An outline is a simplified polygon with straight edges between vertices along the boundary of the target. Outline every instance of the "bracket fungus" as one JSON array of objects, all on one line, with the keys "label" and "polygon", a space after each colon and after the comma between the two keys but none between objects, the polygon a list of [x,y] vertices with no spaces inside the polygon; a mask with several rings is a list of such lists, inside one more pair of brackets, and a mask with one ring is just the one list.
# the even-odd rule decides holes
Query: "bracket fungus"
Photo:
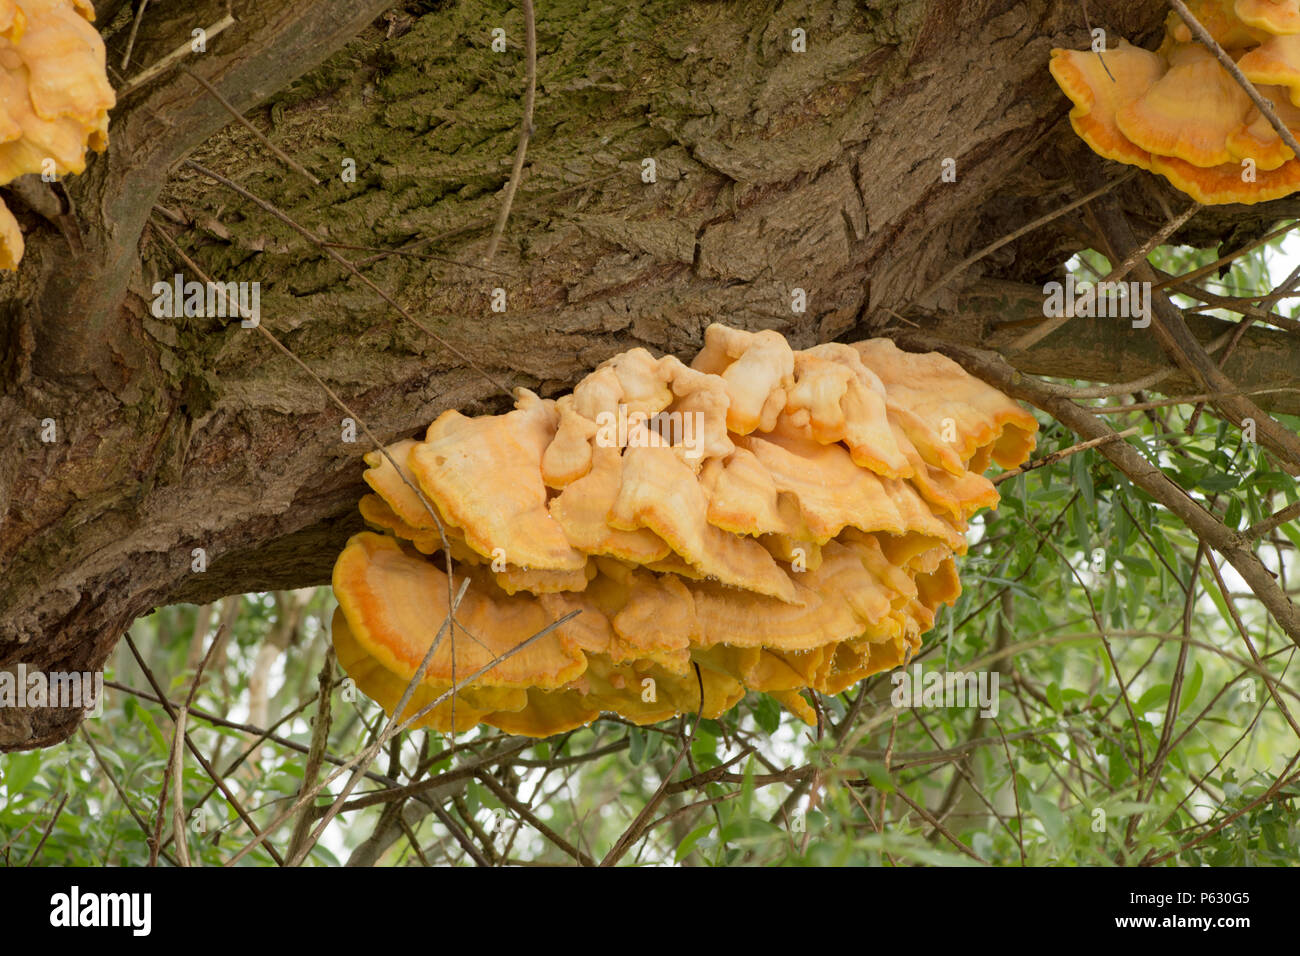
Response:
[{"label": "bracket fungus", "polygon": [[[28,173],[57,176],[84,172],[86,150],[104,151],[108,141],[108,110],[115,105],[115,96],[106,76],[104,43],[92,25],[94,10],[88,0],[0,0],[0,186]],[[0,268],[15,270],[23,255],[24,243],[16,219],[0,200]]]},{"label": "bracket fungus", "polygon": [[[1202,204],[1257,203],[1286,196],[1300,188],[1300,161],[1245,91],[1209,50],[1199,44],[1177,12],[1170,12],[1163,44],[1153,53],[1122,41],[1104,52],[1052,49],[1049,71],[1074,105],[1069,115],[1075,132],[1100,156],[1155,172]],[[1300,136],[1300,0],[1187,0],[1187,8],[1264,97],[1293,135]]]},{"label": "bracket fungus", "polygon": [[[1008,469],[1023,462],[1034,447],[1037,422],[1025,409],[937,353],[909,355],[885,339],[796,351],[774,330],[751,333],[713,324],[692,365],[637,348],[610,358],[557,401],[518,388],[514,411],[472,418],[447,410],[420,441],[404,440],[367,455],[362,515],[372,529],[353,536],[335,563],[333,637],[340,662],[359,688],[392,713],[430,648],[439,643],[402,717],[439,702],[414,725],[454,732],[484,722],[512,733],[541,737],[583,726],[608,711],[643,725],[686,712],[717,718],[751,690],[766,692],[808,723],[816,717],[802,690],[839,693],[868,675],[906,663],[934,622],[937,608],[961,593],[954,558],[965,552],[968,521],[977,510],[998,504],[997,491],[981,473],[992,461]],[[451,629],[439,640],[453,592],[464,586]]]}]

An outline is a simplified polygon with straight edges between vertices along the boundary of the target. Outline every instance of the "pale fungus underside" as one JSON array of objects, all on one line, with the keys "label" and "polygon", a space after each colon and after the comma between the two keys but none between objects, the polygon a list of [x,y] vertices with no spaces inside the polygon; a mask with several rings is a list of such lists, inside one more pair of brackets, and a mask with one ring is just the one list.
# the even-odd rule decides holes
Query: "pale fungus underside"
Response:
[{"label": "pale fungus underside", "polygon": [[[512,733],[543,736],[581,727],[608,711],[645,725],[685,712],[717,718],[751,690],[766,692],[807,722],[816,717],[802,689],[834,694],[909,659],[933,624],[937,607],[961,593],[954,558],[965,551],[969,518],[1000,499],[982,472],[992,463],[1014,468],[1032,451],[1037,422],[1026,410],[937,353],[907,354],[885,339],[793,350],[777,331],[744,332],[713,324],[692,365],[635,348],[607,360],[558,401],[518,389],[515,411],[474,419],[448,410],[431,425],[423,441],[400,441],[387,449],[410,483],[379,453],[368,454],[361,514],[375,530],[353,536],[335,564],[334,642],[341,663],[360,689],[392,713],[448,615],[447,542],[457,591],[468,580],[451,635],[444,636],[402,717],[407,717],[460,686],[416,725],[461,732],[482,721]],[[513,654],[515,647],[575,611],[581,612]]]},{"label": "pale fungus underside", "polygon": [[[1176,12],[1170,12],[1162,45],[1154,53],[1122,41],[1104,52],[1053,49],[1050,70],[1074,106],[1069,115],[1075,131],[1099,155],[1159,174],[1202,204],[1257,203],[1284,197],[1300,189],[1300,161],[1246,92],[1210,50],[1200,44]],[[1293,136],[1300,135],[1300,0],[1187,0],[1187,8],[1269,103]]]}]

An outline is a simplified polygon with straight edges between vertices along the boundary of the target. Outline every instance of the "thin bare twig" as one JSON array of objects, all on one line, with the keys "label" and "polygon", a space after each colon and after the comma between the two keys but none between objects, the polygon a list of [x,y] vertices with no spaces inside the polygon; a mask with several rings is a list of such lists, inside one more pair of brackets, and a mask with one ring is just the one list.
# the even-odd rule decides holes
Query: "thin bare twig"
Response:
[{"label": "thin bare twig", "polygon": [[1248,95],[1261,114],[1266,118],[1282,140],[1292,151],[1294,156],[1300,157],[1300,145],[1285,124],[1279,117],[1271,104],[1244,74],[1236,63],[1192,14],[1181,0],[1169,0],[1170,4],[1200,43],[1208,49]]},{"label": "thin bare twig", "polygon": [[[1090,35],[1092,34],[1092,28],[1088,12],[1087,0],[1081,0],[1081,7],[1085,25]],[[1111,81],[1115,83],[1115,78],[1103,56],[1101,50],[1097,50],[1097,55],[1100,62]]]},{"label": "thin bare twig", "polygon": [[[1201,314],[1210,308],[1227,310],[1251,317],[1267,324],[1294,332],[1300,330],[1300,321],[1279,314],[1256,304],[1249,297],[1234,297],[1218,295],[1189,282],[1177,281],[1168,286],[1171,291],[1197,300],[1205,304],[1188,310],[1184,310],[1185,314]],[[1157,269],[1156,274],[1162,278],[1174,278]],[[1286,293],[1299,295],[1300,293]]]},{"label": "thin bare twig", "polygon": [[266,148],[291,169],[304,177],[318,187],[322,182],[295,160],[277,147],[245,117],[207,80],[185,66],[180,66],[179,70],[204,88],[238,122],[243,126]]},{"label": "thin bare twig", "polygon": [[188,711],[183,705],[177,713],[171,756],[169,763],[174,792],[173,796],[172,819],[173,834],[179,866],[190,867],[191,863],[185,829],[186,822],[183,800],[183,758],[185,749],[184,744]]},{"label": "thin bare twig", "polygon": [[[117,92],[119,102],[130,93],[151,81],[178,63],[193,52],[192,40],[187,40],[154,64],[126,82]],[[228,14],[221,19],[204,29],[205,43],[235,24],[235,19]]]},{"label": "thin bare twig", "polygon": [[[1121,264],[1100,280],[1098,284],[1121,281],[1141,261],[1146,259],[1157,246],[1161,245],[1176,231],[1204,207],[1194,201],[1183,213],[1171,219],[1139,248],[1133,251]],[[1069,321],[1072,316],[1064,314],[1049,318],[1009,344],[1006,351],[1011,352],[1021,351],[1029,348]]]},{"label": "thin bare twig", "polygon": [[1190,272],[1159,281],[1152,286],[1152,292],[1180,284],[1192,283],[1199,279],[1217,272],[1223,266],[1231,263],[1244,255],[1293,230],[1300,225],[1300,220],[1296,220],[1265,235],[1247,245]]},{"label": "thin bare twig", "polygon": [[[314,718],[310,748],[304,768],[302,790],[315,781],[320,771],[327,748],[332,715],[330,689],[333,682],[333,668],[335,657],[333,647],[326,650],[325,659],[318,676],[317,712]],[[312,820],[309,803],[304,808],[294,826],[287,853],[291,860],[297,858],[308,835]]]},{"label": "thin bare twig", "polygon": [[[1109,459],[1139,487],[1182,520],[1187,527],[1230,561],[1286,634],[1300,647],[1300,609],[1292,603],[1271,572],[1250,548],[1250,540],[1244,535],[1228,528],[1139,452],[1125,442],[1109,441],[1098,446],[1100,453]],[[1061,397],[1050,384],[1033,379],[1014,369],[995,353],[952,344],[929,336],[906,333],[897,336],[897,341],[919,350],[940,351],[957,361],[970,372],[1014,397],[1027,401],[1047,412],[1085,439],[1101,437],[1115,433],[1091,411]]]},{"label": "thin bare twig", "polygon": [[984,247],[960,262],[927,288],[920,294],[912,298],[912,302],[922,301],[945,286],[972,265],[998,249],[1114,189],[1131,179],[1137,174],[1137,170],[1130,170],[1109,183],[1086,194],[1082,197],[1030,222]]},{"label": "thin bare twig", "polygon": [[[667,790],[686,753],[693,741],[702,715],[704,702],[702,693],[700,706],[689,734],[685,740],[674,761],[655,793],[600,863],[600,867],[612,867],[622,858],[641,834],[650,821],[651,815],[667,794]],[[695,665],[698,679],[698,664]]]},{"label": "thin bare twig", "polygon": [[[131,802],[110,766],[104,760],[94,742],[93,738],[83,722],[79,729],[90,748],[100,769],[107,778],[125,807],[138,825],[146,840],[152,846],[156,842],[156,838],[148,823],[143,818]],[[162,854],[172,865],[179,865],[178,861],[163,850]]]},{"label": "thin bare twig", "polygon": [[1209,566],[1230,613],[1234,625],[1245,643],[1254,662],[1260,669],[1260,673],[1275,703],[1294,732],[1300,738],[1300,725],[1279,693],[1276,683],[1263,667],[1263,664],[1237,609],[1235,601],[1228,588],[1216,561],[1210,555]]},{"label": "thin bare twig", "polygon": [[964,854],[980,863],[988,865],[988,861],[962,842],[931,813],[908,796],[900,786],[894,790],[893,795],[904,802],[956,848]]},{"label": "thin bare twig", "polygon": [[1087,440],[1026,463],[1011,470],[1000,473],[991,480],[996,485],[1024,473],[1056,463],[1075,454],[1095,447],[1109,441],[1119,440],[1141,432],[1141,426],[1135,426],[1120,432]]},{"label": "thin bare twig", "polygon": [[[262,838],[268,835],[260,832],[252,818],[222,777],[193,743],[186,734],[182,738],[187,748],[195,757],[206,774],[216,783],[227,800],[250,831]],[[134,659],[159,699],[162,707],[174,722],[177,718],[178,711],[165,696],[155,676],[136,646],[129,632],[123,636]],[[268,845],[267,852],[278,865],[284,866],[283,859],[275,848]]]},{"label": "thin bare twig", "polygon": [[1245,536],[1251,540],[1255,540],[1269,533],[1282,525],[1300,517],[1300,501],[1292,504],[1246,529]]},{"label": "thin bare twig", "polygon": [[494,258],[508,220],[515,193],[522,177],[524,160],[528,144],[532,134],[536,86],[536,30],[533,0],[522,0],[526,28],[525,49],[527,77],[521,128],[511,176],[505,190],[497,220],[484,260],[485,264],[490,264]]},{"label": "thin bare twig", "polygon": [[148,7],[149,0],[142,0],[133,20],[126,47],[121,63],[121,70],[124,71],[128,68],[130,59],[136,39],[138,31]]},{"label": "thin bare twig", "polygon": [[[474,776],[480,767],[503,764],[516,754],[528,749],[534,742],[529,739],[524,739],[501,751],[490,754],[488,758],[469,765],[445,771],[437,776],[400,786],[392,786],[382,790],[370,791],[349,801],[340,809],[340,813],[353,811],[381,804],[405,800]],[[321,806],[312,811],[315,817],[323,816],[328,808]]]},{"label": "thin bare twig", "polygon": [[[222,774],[228,777],[259,743],[268,741],[305,755],[309,752],[309,748],[272,732],[274,728],[283,725],[316,700],[314,696],[293,710],[285,714],[269,728],[262,728],[249,724],[228,720],[195,707],[190,708],[191,715],[214,725],[239,731],[256,736],[253,745]],[[104,680],[104,686],[159,704],[161,700],[151,693],[111,680]],[[390,785],[394,782],[382,774],[369,772],[368,777],[378,783]],[[326,753],[324,759],[330,763],[343,764],[344,759],[334,754]],[[169,701],[174,707],[179,706],[175,701]]]},{"label": "thin bare twig", "polygon": [[1026,864],[1026,858],[1024,849],[1023,836],[1024,820],[1018,794],[1016,765],[1011,756],[1005,734],[995,716],[993,721],[999,735],[1011,775],[1012,790],[1017,813],[1017,841],[1021,865],[1023,868]]},{"label": "thin bare twig", "polygon": [[48,822],[38,843],[24,866],[31,867],[45,844],[70,795],[65,792],[59,802]]},{"label": "thin bare twig", "polygon": [[492,867],[492,861],[477,847],[472,839],[448,812],[443,807],[435,805],[433,811],[435,815],[478,866],[485,867]]},{"label": "thin bare twig", "polygon": [[[427,253],[422,253],[400,249],[388,249],[342,242],[328,242],[324,244],[337,249],[375,253],[384,256],[406,257],[442,263],[460,268],[476,270],[515,279],[519,278],[518,274],[469,262],[462,262],[451,257]],[[363,264],[361,260],[358,265]]]},{"label": "thin bare twig", "polygon": [[[183,729],[174,736],[169,760],[165,766],[159,793],[159,800],[154,832],[150,848],[149,866],[156,866],[158,854],[162,844],[161,835],[170,777],[181,766],[177,756],[177,742],[185,737]],[[224,638],[226,627],[224,623],[219,626],[200,661],[197,667],[184,703],[177,709],[182,718],[186,717],[195,697],[202,675],[214,652]],[[187,848],[178,849],[180,865],[189,866]],[[183,830],[174,830],[174,836],[183,841]]]},{"label": "thin bare twig", "polygon": [[1300,392],[1300,387],[1277,387],[1275,388],[1241,389],[1227,389],[1220,391],[1205,392],[1187,396],[1178,396],[1166,399],[1120,405],[1098,406],[1088,406],[1088,410],[1097,415],[1123,414],[1180,405],[1195,404],[1233,396],[1244,396],[1290,392]]},{"label": "thin bare twig", "polygon": [[529,807],[520,801],[486,770],[479,770],[475,776],[492,791],[507,806],[527,822],[553,844],[583,866],[594,867],[597,863],[590,856],[574,846],[533,814]]},{"label": "thin bare twig", "polygon": [[[370,440],[374,448],[394,469],[401,481],[413,492],[433,521],[438,532],[444,558],[444,568],[447,580],[448,622],[455,629],[451,617],[455,579],[451,556],[451,551],[444,524],[439,513],[422,489],[397,462],[387,448],[379,440],[362,417],[355,412],[304,362],[259,322],[256,327],[257,331],[270,341],[274,347],[305,371],[346,415],[354,420]],[[178,243],[159,226],[153,232],[164,240],[174,253],[210,287],[218,290],[229,314],[238,314],[238,309],[232,310],[224,285],[215,282],[181,249]]]},{"label": "thin bare twig", "polygon": [[[1182,690],[1190,645],[1193,612],[1196,604],[1198,574],[1201,563],[1207,555],[1207,548],[1204,540],[1199,540],[1185,595],[1181,624],[1182,637],[1171,683],[1160,737],[1149,772],[1150,780],[1141,802],[1150,802],[1160,782],[1160,771],[1173,748],[1174,725],[1181,708]],[[1125,833],[1124,846],[1130,848],[1136,836],[1143,814],[1135,811],[1129,818]]]}]

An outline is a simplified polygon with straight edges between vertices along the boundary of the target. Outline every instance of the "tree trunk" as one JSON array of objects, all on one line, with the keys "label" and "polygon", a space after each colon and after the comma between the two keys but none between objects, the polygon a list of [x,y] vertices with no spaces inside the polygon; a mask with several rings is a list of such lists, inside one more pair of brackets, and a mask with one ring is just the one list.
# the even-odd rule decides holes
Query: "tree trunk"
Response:
[{"label": "tree trunk", "polygon": [[[109,150],[68,186],[82,234],[73,238],[21,210],[29,251],[17,277],[0,284],[0,429],[11,452],[0,463],[0,668],[97,669],[132,620],[161,604],[320,584],[358,518],[365,433],[348,442],[342,410],[263,335],[226,318],[155,316],[153,283],[199,279],[168,240],[218,282],[260,282],[261,323],[321,377],[383,442],[419,433],[443,409],[496,413],[508,406],[501,384],[557,396],[606,356],[636,345],[689,357],[710,322],[780,330],[798,347],[889,333],[903,313],[934,336],[984,348],[1006,344],[1009,322],[1042,318],[1041,286],[1088,238],[1076,212],[1003,247],[936,292],[934,281],[976,249],[1083,194],[1076,171],[1097,164],[1064,120],[1067,107],[1046,69],[1050,48],[1089,42],[1079,4],[1038,0],[810,0],[754,3],[657,0],[636,4],[567,0],[538,4],[537,109],[520,187],[495,261],[482,263],[518,140],[524,82],[523,16],[513,3],[412,2],[396,7],[356,0],[235,1],[236,25],[185,59],[275,144],[316,174],[319,187],[281,164],[189,75],[173,70],[118,102]],[[1166,364],[1154,337],[1105,320],[1075,320],[1068,332],[1014,356],[1019,370],[1123,382]],[[156,61],[225,12],[222,2],[148,9],[128,74]],[[1283,332],[1251,330],[1226,370],[1241,386],[1294,378],[1299,348]],[[76,711],[0,711],[0,750],[50,745],[75,729]],[[1165,6],[1156,0],[1092,0],[1091,22],[1140,43],[1159,33]],[[418,320],[419,328],[287,223],[181,162],[187,157],[233,180],[329,243]],[[1145,173],[1121,187],[1136,228],[1154,230],[1187,200]],[[1203,212],[1187,235],[1206,242],[1233,229],[1259,232],[1289,208],[1286,202]],[[111,64],[119,61],[130,19],[128,10],[105,26]],[[1259,404],[1295,413],[1294,393]],[[794,289],[806,291],[807,311],[792,311]],[[505,290],[506,311],[492,311],[493,289]],[[507,50],[491,50],[496,27],[505,29]]]}]

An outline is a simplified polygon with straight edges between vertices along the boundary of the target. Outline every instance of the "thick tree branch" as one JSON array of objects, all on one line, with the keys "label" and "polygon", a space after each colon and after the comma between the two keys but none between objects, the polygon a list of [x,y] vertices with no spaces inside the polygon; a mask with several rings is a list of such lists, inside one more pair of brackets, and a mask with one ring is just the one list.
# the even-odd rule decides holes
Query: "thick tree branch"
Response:
[{"label": "thick tree branch", "polygon": [[[1196,536],[1226,557],[1287,635],[1300,647],[1300,610],[1290,600],[1268,568],[1251,549],[1249,537],[1225,526],[1137,451],[1124,441],[1105,441],[1096,448],[1132,481],[1181,519]],[[955,360],[971,373],[1011,395],[1041,408],[1085,439],[1106,438],[1115,432],[1089,410],[1062,396],[1050,386],[1022,374],[994,353],[938,341],[928,336],[904,333],[896,337],[900,346],[918,351],[937,350]]]},{"label": "thick tree branch", "polygon": [[[231,120],[226,108],[186,75],[175,70],[125,98],[112,113],[111,148],[69,185],[83,214],[84,252],[70,257],[61,237],[46,236],[29,246],[30,263],[39,269],[30,319],[35,335],[34,369],[44,377],[82,383],[95,380],[112,391],[120,389],[143,357],[129,342],[117,316],[132,276],[138,268],[138,244],[149,214],[175,163]],[[213,40],[212,48],[194,58],[190,68],[220,92],[234,109],[244,111],[281,89],[347,42],[391,4],[386,0],[240,0],[232,5],[237,24]],[[223,4],[195,8],[193,27],[205,27]]]},{"label": "thick tree branch", "polygon": [[[1208,391],[1252,391],[1268,388],[1300,387],[1300,336],[1275,329],[1253,327],[1246,331],[1234,353],[1225,361],[1221,371],[1235,384],[1226,389],[1206,388],[1189,373],[1172,366],[1155,336],[1135,332],[1127,319],[1074,317],[1067,328],[1019,352],[1011,352],[1012,345],[1027,327],[1047,321],[1043,313],[1044,294],[1041,287],[987,279],[973,285],[959,300],[956,310],[915,316],[922,332],[945,341],[1009,354],[1020,372],[1102,383],[1123,383],[1162,373],[1167,374],[1153,388],[1162,394],[1179,395]],[[1203,316],[1186,316],[1185,324],[1201,348],[1236,328],[1236,323]],[[1252,399],[1259,408],[1276,413],[1300,415],[1300,391],[1278,391]]]},{"label": "thick tree branch", "polygon": [[[1231,380],[1207,353],[1187,325],[1180,310],[1170,302],[1164,292],[1153,288],[1159,280],[1150,265],[1143,259],[1133,268],[1133,275],[1137,280],[1151,284],[1152,327],[1175,362],[1210,392],[1229,393],[1239,390],[1241,386]],[[1255,421],[1259,441],[1289,464],[1293,471],[1300,470],[1300,438],[1272,418],[1249,397],[1238,394],[1227,394],[1212,403],[1227,417],[1240,426],[1245,418]],[[1119,204],[1110,196],[1102,196],[1094,206],[1094,212],[1108,243],[1119,257],[1127,259],[1139,245]]]}]

